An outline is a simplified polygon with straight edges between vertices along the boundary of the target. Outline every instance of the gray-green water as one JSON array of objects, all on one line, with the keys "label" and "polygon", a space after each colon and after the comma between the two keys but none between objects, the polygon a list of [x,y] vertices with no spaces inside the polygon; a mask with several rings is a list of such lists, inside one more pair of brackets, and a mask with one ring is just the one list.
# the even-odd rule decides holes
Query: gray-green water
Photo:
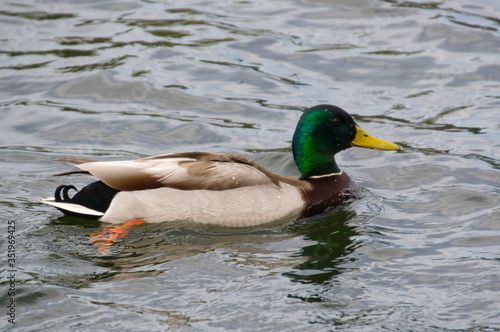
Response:
[{"label": "gray-green water", "polygon": [[[325,331],[338,330],[361,331],[500,331],[500,56],[500,2],[495,0],[415,1],[391,0],[297,1],[24,1],[0,3],[0,170],[1,252],[0,328],[24,331],[83,331],[92,330],[149,331],[162,330],[197,331]],[[338,155],[338,162],[364,190],[362,198],[331,216],[241,232],[206,228],[170,228],[164,225],[134,226],[127,238],[117,240],[105,257],[98,254],[88,235],[101,225],[81,219],[62,217],[58,211],[39,202],[40,198],[52,195],[56,185],[72,183],[80,187],[92,180],[86,176],[55,178],[50,175],[72,169],[51,159],[65,157],[109,159],[135,158],[154,154],[196,150],[244,154],[278,174],[297,175],[290,148],[292,134],[302,109],[320,103],[337,104],[352,113],[359,124],[371,134],[398,143],[403,149],[395,153],[353,148]],[[9,221],[15,224],[15,248],[9,249]],[[15,325],[9,324],[8,304],[15,299]],[[14,250],[16,262],[8,261],[8,254]]]}]

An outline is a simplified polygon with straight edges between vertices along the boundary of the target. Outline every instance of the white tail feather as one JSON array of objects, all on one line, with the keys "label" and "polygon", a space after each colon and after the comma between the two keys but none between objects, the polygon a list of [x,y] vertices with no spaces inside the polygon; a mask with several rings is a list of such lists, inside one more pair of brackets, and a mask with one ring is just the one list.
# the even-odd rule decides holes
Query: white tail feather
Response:
[{"label": "white tail feather", "polygon": [[78,214],[90,216],[101,217],[105,213],[91,209],[84,206],[72,203],[62,202],[56,202],[54,198],[44,198],[46,199],[42,199],[42,202],[60,209],[64,211],[72,212]]}]

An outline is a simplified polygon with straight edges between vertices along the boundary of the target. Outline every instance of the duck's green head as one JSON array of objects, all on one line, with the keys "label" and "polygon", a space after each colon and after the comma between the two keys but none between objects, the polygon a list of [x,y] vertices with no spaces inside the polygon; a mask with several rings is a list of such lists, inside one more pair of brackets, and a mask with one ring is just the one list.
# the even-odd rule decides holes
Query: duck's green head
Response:
[{"label": "duck's green head", "polygon": [[347,112],[336,106],[330,105],[318,105],[308,109],[302,116],[299,121],[293,137],[292,147],[295,161],[302,175],[301,179],[309,177],[341,172],[334,159],[334,155],[339,152],[352,146],[363,147],[382,150],[399,150],[398,146],[392,143],[374,137],[369,135],[359,127]]}]

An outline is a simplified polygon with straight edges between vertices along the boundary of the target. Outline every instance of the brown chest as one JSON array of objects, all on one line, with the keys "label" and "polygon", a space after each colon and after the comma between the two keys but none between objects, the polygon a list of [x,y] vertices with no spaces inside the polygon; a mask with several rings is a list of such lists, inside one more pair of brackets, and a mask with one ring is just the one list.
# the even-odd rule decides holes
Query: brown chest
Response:
[{"label": "brown chest", "polygon": [[305,181],[310,183],[312,187],[311,189],[302,189],[301,194],[306,206],[302,214],[303,217],[311,216],[322,213],[335,207],[336,207],[357,196],[357,188],[355,184],[344,171],[339,174],[310,178]]}]

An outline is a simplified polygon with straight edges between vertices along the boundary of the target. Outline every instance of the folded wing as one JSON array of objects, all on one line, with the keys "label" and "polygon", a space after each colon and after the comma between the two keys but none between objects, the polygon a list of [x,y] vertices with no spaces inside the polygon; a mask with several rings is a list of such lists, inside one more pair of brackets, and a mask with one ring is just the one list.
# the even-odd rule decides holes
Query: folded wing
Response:
[{"label": "folded wing", "polygon": [[64,158],[55,160],[70,163],[91,174],[112,188],[124,191],[141,190],[165,187],[187,190],[224,190],[247,186],[253,186],[273,183],[279,185],[280,178],[266,170],[258,164],[242,156],[199,152],[191,152],[154,156],[136,160],[116,161],[99,161],[83,159]]}]

